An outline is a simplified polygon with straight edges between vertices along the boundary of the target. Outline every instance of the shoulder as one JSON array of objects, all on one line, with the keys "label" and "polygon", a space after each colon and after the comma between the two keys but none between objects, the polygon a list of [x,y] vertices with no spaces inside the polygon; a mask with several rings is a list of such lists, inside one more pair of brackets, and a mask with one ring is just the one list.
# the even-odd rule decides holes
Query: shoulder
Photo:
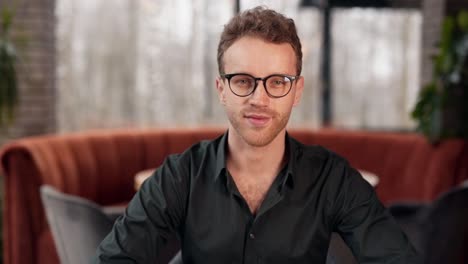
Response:
[{"label": "shoulder", "polygon": [[177,167],[178,169],[189,170],[200,167],[203,164],[207,162],[213,162],[217,159],[218,151],[225,148],[219,148],[222,143],[223,136],[219,136],[218,138],[210,140],[203,140],[196,143],[180,153],[176,153],[168,155],[165,160],[164,165],[173,167]]},{"label": "shoulder", "polygon": [[207,154],[216,154],[216,152],[221,141],[223,136],[219,136],[219,137],[214,139],[208,140],[202,140],[194,144],[182,152],[169,155],[168,158],[173,159],[183,160],[187,160],[196,157],[203,156]]},{"label": "shoulder", "polygon": [[296,150],[295,151],[296,158],[299,162],[308,163],[312,162],[317,166],[333,165],[334,169],[336,167],[349,166],[349,162],[343,157],[336,153],[331,150],[319,145],[306,145],[300,142],[293,138],[292,137],[290,141],[293,146],[292,149]]},{"label": "shoulder", "polygon": [[316,145],[308,146],[298,142],[297,151],[300,155],[297,159],[296,172],[299,189],[311,190],[310,189],[316,190],[318,194],[326,200],[330,212],[336,212],[340,208],[352,208],[357,205],[376,199],[373,187],[367,183],[356,169],[352,167],[346,159],[338,154],[324,147]]},{"label": "shoulder", "polygon": [[155,171],[151,180],[156,186],[164,186],[164,184],[176,184],[180,187],[185,186],[188,188],[188,186],[191,182],[192,177],[199,174],[201,168],[205,168],[209,163],[208,168],[213,168],[216,157],[217,146],[219,145],[220,137],[213,140],[204,140],[194,144],[181,153],[175,153],[167,155],[163,162]]},{"label": "shoulder", "polygon": [[294,145],[292,148],[294,152],[294,170],[296,175],[298,175],[296,179],[306,187],[310,184],[318,186],[328,189],[333,189],[335,193],[338,190],[349,186],[350,182],[361,181],[359,173],[350,164],[347,159],[336,153],[320,145],[306,145],[296,140],[292,139],[290,142]]}]

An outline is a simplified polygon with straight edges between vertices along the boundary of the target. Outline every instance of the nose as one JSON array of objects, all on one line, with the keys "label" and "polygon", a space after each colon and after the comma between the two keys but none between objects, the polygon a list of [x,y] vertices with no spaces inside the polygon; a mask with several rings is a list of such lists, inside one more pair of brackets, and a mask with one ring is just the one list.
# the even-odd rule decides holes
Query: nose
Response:
[{"label": "nose", "polygon": [[263,81],[258,81],[257,86],[255,90],[250,96],[249,100],[251,105],[253,105],[261,107],[267,106],[269,103],[270,98],[266,91]]}]

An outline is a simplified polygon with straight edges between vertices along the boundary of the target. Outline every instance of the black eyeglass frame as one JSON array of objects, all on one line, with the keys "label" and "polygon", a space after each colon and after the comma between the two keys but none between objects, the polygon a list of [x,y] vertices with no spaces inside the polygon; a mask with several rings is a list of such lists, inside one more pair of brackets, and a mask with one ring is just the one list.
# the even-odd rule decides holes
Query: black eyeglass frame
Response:
[{"label": "black eyeglass frame", "polygon": [[[263,78],[257,77],[252,76],[251,74],[243,73],[233,73],[231,74],[220,74],[221,78],[227,78],[229,87],[232,93],[240,97],[246,97],[254,93],[258,86],[258,81],[262,81],[263,82],[263,86],[269,97],[274,98],[281,98],[287,96],[290,92],[292,90],[293,82],[297,80],[300,76],[294,76],[283,74],[272,74]],[[252,78],[255,82],[255,84],[251,92],[245,95],[240,95],[232,90],[230,82],[233,77],[239,75],[246,75]],[[290,86],[288,90],[285,94],[281,96],[277,96],[273,95],[269,92],[266,83],[266,81],[270,78],[275,76],[279,76],[284,77],[290,80]]]}]

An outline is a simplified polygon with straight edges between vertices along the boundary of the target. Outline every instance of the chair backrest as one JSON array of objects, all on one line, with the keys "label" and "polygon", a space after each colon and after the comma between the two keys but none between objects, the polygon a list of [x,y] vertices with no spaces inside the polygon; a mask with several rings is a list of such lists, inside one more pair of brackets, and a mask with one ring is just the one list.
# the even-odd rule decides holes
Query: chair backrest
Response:
[{"label": "chair backrest", "polygon": [[62,193],[52,187],[44,184],[40,189],[41,197],[56,247],[58,251],[60,262],[64,264],[76,264],[89,263],[91,258],[95,253],[98,245],[111,230],[113,223],[111,219],[107,217],[99,206],[88,200],[78,197]]},{"label": "chair backrest", "polygon": [[426,245],[425,248],[425,258],[423,263],[427,264],[438,263],[467,263],[468,259],[468,186],[464,186],[456,187],[444,194],[433,203],[429,208],[425,226]]}]

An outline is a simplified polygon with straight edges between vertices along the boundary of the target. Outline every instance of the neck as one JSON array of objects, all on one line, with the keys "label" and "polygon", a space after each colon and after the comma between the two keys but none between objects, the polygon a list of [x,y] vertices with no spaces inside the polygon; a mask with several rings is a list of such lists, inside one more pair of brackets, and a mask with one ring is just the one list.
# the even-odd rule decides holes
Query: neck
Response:
[{"label": "neck", "polygon": [[232,172],[241,172],[240,175],[255,175],[260,178],[274,178],[279,172],[284,164],[285,148],[285,130],[281,131],[272,142],[264,146],[253,146],[249,144],[242,139],[233,128],[230,128],[228,136],[228,152],[227,163],[228,169]]}]

